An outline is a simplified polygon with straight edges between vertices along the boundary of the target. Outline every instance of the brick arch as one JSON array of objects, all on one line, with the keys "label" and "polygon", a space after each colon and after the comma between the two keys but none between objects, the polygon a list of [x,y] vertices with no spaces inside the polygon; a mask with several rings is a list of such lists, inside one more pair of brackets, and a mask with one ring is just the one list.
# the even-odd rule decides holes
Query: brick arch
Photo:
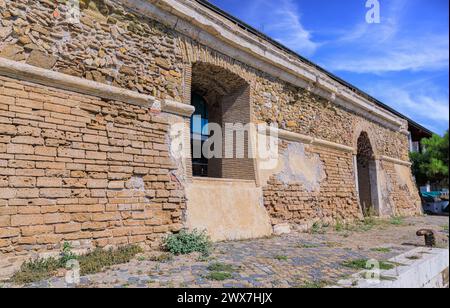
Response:
[{"label": "brick arch", "polygon": [[366,130],[361,130],[357,138],[356,145],[356,156],[355,165],[357,176],[356,180],[357,184],[360,208],[365,216],[372,215],[380,215],[379,188],[379,182],[378,169],[373,144],[373,139],[370,138],[370,133]]},{"label": "brick arch", "polygon": [[224,67],[209,63],[200,61],[192,64],[191,73],[192,71],[191,85],[191,89],[206,98],[218,97],[227,95],[231,95],[236,92],[249,86],[249,82],[237,74]]},{"label": "brick arch", "polygon": [[378,150],[376,141],[377,139],[374,133],[374,131],[370,126],[365,123],[359,123],[355,128],[353,134],[352,146],[354,147],[355,151],[357,151],[358,147],[358,139],[360,138],[361,134],[365,133],[367,136],[368,140],[370,143],[373,153],[373,155],[379,155],[379,151]]}]

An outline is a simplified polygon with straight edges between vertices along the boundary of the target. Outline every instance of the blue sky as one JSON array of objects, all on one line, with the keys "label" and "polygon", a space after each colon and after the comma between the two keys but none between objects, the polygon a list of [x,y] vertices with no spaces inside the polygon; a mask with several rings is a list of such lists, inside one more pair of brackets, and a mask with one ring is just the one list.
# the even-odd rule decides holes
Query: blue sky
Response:
[{"label": "blue sky", "polygon": [[214,4],[335,74],[365,91],[426,127],[439,134],[443,134],[449,126],[449,0],[379,0],[381,12],[381,22],[377,24],[368,24],[365,19],[367,11],[366,0],[210,0]]}]

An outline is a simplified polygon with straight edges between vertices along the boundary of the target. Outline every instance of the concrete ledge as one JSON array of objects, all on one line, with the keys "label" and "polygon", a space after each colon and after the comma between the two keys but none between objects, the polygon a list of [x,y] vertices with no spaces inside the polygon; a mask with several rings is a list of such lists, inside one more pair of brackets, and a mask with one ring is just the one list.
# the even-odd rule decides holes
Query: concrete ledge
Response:
[{"label": "concrete ledge", "polygon": [[408,161],[405,161],[401,160],[386,156],[379,156],[375,158],[377,159],[382,160],[389,162],[391,162],[395,164],[402,165],[410,167],[412,166],[412,163]]},{"label": "concrete ledge", "polygon": [[0,58],[0,75],[3,76],[55,88],[110,100],[118,101],[152,109],[156,111],[161,111],[175,114],[187,117],[191,115],[194,111],[194,107],[173,101],[167,100],[161,102],[153,96],[142,94],[129,90],[108,85],[101,83],[80,78],[18,62],[9,60],[4,58]]},{"label": "concrete ledge", "polygon": [[278,138],[288,141],[297,142],[319,146],[333,149],[345,152],[354,153],[355,149],[352,147],[320,139],[289,131],[268,126],[267,127],[267,134],[273,134],[278,135]]},{"label": "concrete ledge", "polygon": [[378,283],[373,283],[363,278],[366,272],[364,271],[357,274],[351,279],[339,282],[338,287],[369,288],[446,288],[449,284],[449,249],[432,249],[424,248],[418,248],[393,258],[388,261],[401,265],[394,269],[385,271],[381,271],[380,275],[381,279]]},{"label": "concrete ledge", "polygon": [[194,113],[195,109],[195,107],[191,105],[180,103],[170,100],[164,100],[161,105],[161,108],[164,112],[171,113],[187,117],[189,117]]}]

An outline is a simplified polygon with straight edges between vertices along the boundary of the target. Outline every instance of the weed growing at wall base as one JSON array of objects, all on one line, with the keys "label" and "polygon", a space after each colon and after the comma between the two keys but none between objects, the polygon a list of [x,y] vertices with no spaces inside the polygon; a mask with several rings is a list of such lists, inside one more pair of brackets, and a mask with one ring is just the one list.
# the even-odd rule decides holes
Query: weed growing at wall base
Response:
[{"label": "weed growing at wall base", "polygon": [[105,268],[113,265],[127,263],[143,250],[140,247],[133,245],[121,247],[116,250],[103,250],[99,248],[88,254],[80,256],[76,256],[70,252],[67,245],[65,245],[60,258],[39,259],[26,262],[22,265],[20,270],[11,278],[11,281],[17,285],[30,283],[47,279],[55,275],[57,271],[65,268],[68,261],[76,259],[79,262],[80,266],[81,275],[93,274],[101,271]]},{"label": "weed growing at wall base", "polygon": [[198,252],[205,256],[209,256],[212,246],[211,241],[205,232],[201,232],[197,230],[194,230],[191,232],[185,230],[181,230],[178,234],[173,234],[168,236],[165,241],[163,246],[166,250],[175,255],[189,254],[194,252]]}]

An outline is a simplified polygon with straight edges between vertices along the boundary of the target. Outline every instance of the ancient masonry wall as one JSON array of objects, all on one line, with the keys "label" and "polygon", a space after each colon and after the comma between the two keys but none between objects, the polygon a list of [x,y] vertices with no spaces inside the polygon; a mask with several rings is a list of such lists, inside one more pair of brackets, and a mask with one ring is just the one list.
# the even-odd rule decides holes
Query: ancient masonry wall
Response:
[{"label": "ancient masonry wall", "polygon": [[[28,256],[32,253],[58,249],[63,241],[73,241],[76,248],[139,243],[156,246],[162,234],[182,229],[182,210],[185,206],[184,191],[172,173],[176,168],[169,157],[167,138],[168,123],[164,116],[152,114],[147,108],[85,96],[0,77],[0,255]],[[1,256],[0,268],[4,262],[11,264],[11,259]]]},{"label": "ancient masonry wall", "polygon": [[[167,146],[168,119],[163,115],[152,114],[147,108],[76,94],[1,77],[0,85],[0,252],[26,256],[32,251],[51,250],[65,240],[75,240],[81,244],[109,245],[140,242],[155,244],[160,233],[180,230],[182,226],[182,210],[185,204],[183,187],[173,174],[178,169],[169,158]],[[81,0],[81,24],[65,23],[66,6],[59,4],[60,16],[54,16],[55,2],[46,0],[0,0],[0,57],[154,96],[159,99],[168,99],[189,104],[193,63],[202,62],[223,68],[245,80],[250,86],[251,122],[277,123],[282,129],[354,148],[361,131],[368,132],[375,155],[408,161],[408,136],[368,120],[306,90],[291,85],[202,45],[150,19],[138,15],[123,6],[119,0]],[[321,166],[320,174],[311,182],[282,171],[273,175],[263,186],[266,206],[275,224],[282,222],[302,223],[319,219],[360,218],[351,153],[317,146],[307,145],[300,156]],[[397,214],[413,214],[418,212],[416,188],[411,184],[409,171],[401,170],[392,163],[384,163],[379,164],[386,176],[385,198]],[[281,155],[289,155],[289,144],[281,148]],[[302,144],[294,143],[294,149]]]},{"label": "ancient masonry wall", "polygon": [[[284,143],[280,150],[281,155],[286,155],[283,169],[269,179],[268,183],[264,190],[264,202],[272,218],[272,224],[276,225],[288,222],[305,227],[311,227],[315,222],[326,223],[332,223],[338,220],[342,222],[349,222],[362,218],[361,211],[358,205],[358,199],[354,180],[355,178],[353,164],[352,153],[347,153],[322,147],[301,145],[301,153],[298,153],[299,144],[293,143]],[[288,162],[288,157],[303,162],[298,164]]]}]

